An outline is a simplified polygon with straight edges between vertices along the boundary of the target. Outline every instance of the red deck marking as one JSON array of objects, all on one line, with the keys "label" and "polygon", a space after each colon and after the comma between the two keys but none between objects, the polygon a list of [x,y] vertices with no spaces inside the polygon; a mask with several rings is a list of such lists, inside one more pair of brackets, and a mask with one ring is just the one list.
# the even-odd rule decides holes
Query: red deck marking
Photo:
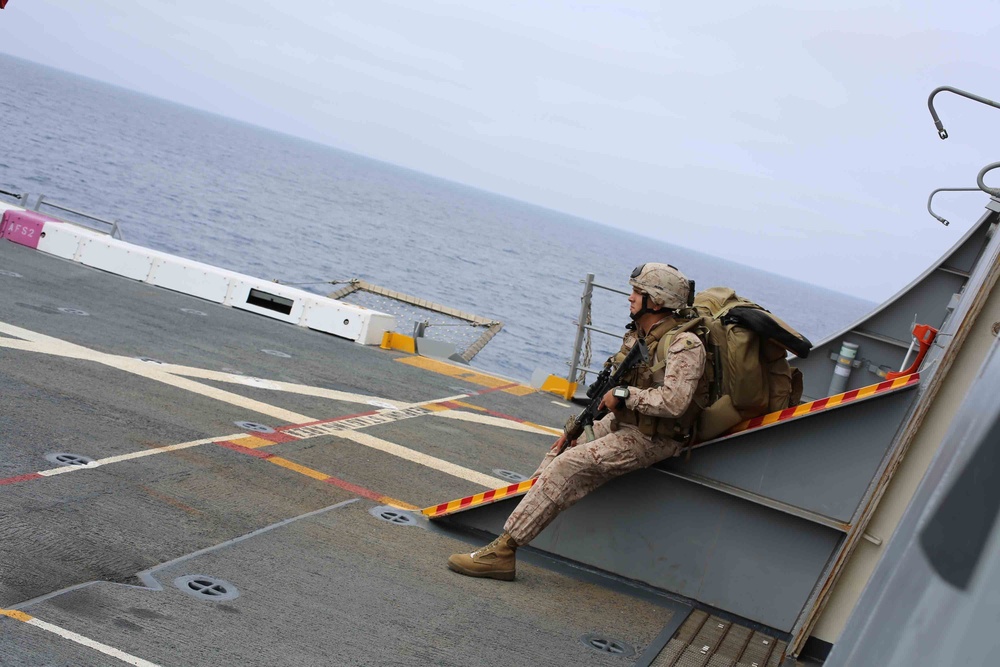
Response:
[{"label": "red deck marking", "polygon": [[2,479],[0,479],[0,485],[11,484],[34,479],[41,479],[43,476],[36,472]]},{"label": "red deck marking", "polygon": [[372,410],[370,411],[327,419],[299,424],[290,424],[277,427],[277,431],[283,431],[300,428],[308,426],[320,425],[348,419],[373,415],[379,412],[379,410]]},{"label": "red deck marking", "polygon": [[498,412],[487,409],[486,413],[493,416],[520,423],[526,423],[527,420],[522,419],[514,416],[503,413]]},{"label": "red deck marking", "polygon": [[296,441],[301,439],[276,430],[274,433],[261,433],[253,432],[253,435],[261,439],[276,443],[280,443]]},{"label": "red deck marking", "polygon": [[[318,480],[333,485],[349,492],[377,502],[402,506],[411,509],[417,509],[408,504],[388,496],[331,476],[327,476]],[[275,457],[276,459],[273,463],[281,459],[274,454],[263,452],[245,447],[231,441],[215,441],[216,444],[242,454],[265,460]],[[322,475],[326,473],[311,471]],[[291,463],[282,459],[282,463]],[[297,440],[295,437],[289,440]]]},{"label": "red deck marking", "polygon": [[349,492],[378,502],[382,502],[387,497],[382,494],[380,494],[365,488],[331,476],[322,481],[338,487]]},{"label": "red deck marking", "polygon": [[214,443],[237,452],[258,458],[263,459],[271,458],[274,454],[245,447],[230,441],[217,441]]}]

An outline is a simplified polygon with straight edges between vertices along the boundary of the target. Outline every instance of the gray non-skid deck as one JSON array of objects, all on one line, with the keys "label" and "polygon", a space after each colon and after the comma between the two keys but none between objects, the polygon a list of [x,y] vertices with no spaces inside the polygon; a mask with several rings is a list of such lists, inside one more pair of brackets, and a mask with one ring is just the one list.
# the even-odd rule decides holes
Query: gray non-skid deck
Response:
[{"label": "gray non-skid deck", "polygon": [[[463,578],[445,569],[446,555],[479,543],[483,536],[449,532],[416,517],[412,525],[387,522],[370,511],[392,503],[418,508],[483,490],[498,468],[529,474],[555,436],[501,416],[510,415],[548,427],[561,425],[572,410],[550,394],[506,392],[475,381],[400,363],[407,355],[375,349],[117,277],[0,240],[0,609],[20,611],[11,618],[0,616],[0,665],[125,665],[94,645],[158,665],[509,665],[612,665],[651,660],[687,617],[691,606],[654,590],[526,550],[514,584]],[[372,442],[331,434],[267,445],[237,421],[277,428],[457,397],[459,401],[412,418],[359,428]],[[239,589],[239,597],[223,602],[197,599],[174,586],[185,575],[218,577]],[[66,452],[104,462],[98,467],[50,475],[59,466],[45,457]],[[24,622],[30,616],[49,626]]]}]

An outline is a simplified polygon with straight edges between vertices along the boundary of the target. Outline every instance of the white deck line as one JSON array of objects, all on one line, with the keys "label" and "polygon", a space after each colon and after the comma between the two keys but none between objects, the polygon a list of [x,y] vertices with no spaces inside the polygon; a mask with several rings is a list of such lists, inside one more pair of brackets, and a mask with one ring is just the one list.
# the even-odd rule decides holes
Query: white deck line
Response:
[{"label": "white deck line", "polygon": [[436,416],[462,421],[533,433],[551,435],[563,432],[553,428],[533,425],[499,417],[455,410],[450,410],[432,413]]},{"label": "white deck line", "polygon": [[[378,397],[355,395],[287,383],[276,382],[182,366],[153,364],[136,359],[101,352],[0,321],[0,333],[18,337],[23,340],[0,339],[0,347],[91,361],[103,364],[188,391],[276,418],[290,424],[306,424],[320,420],[173,375],[171,371],[199,377],[259,386],[261,382],[273,384],[270,389],[365,403],[382,399]],[[357,443],[489,488],[500,486],[504,481],[388,441],[352,431],[340,431],[336,435]],[[139,451],[100,459],[84,465],[59,467],[37,472],[40,476],[49,477],[79,470],[93,469],[105,465],[219,441],[248,437],[245,432],[230,436],[222,436]],[[546,432],[530,425],[495,417],[455,411],[453,418],[499,427],[536,433]],[[468,393],[402,405],[397,408],[379,410],[376,414],[423,405],[468,398]],[[430,414],[449,415],[454,411],[441,411]]]},{"label": "white deck line", "polygon": [[47,622],[25,613],[12,610],[0,610],[0,616],[6,616],[43,630],[73,642],[104,654],[136,667],[160,667],[156,664],[143,659],[61,627]]},{"label": "white deck line", "polygon": [[477,472],[449,462],[364,433],[353,431],[345,431],[337,434],[337,436],[406,460],[435,469],[450,475],[481,485],[487,488],[496,488],[509,482],[504,480]]}]

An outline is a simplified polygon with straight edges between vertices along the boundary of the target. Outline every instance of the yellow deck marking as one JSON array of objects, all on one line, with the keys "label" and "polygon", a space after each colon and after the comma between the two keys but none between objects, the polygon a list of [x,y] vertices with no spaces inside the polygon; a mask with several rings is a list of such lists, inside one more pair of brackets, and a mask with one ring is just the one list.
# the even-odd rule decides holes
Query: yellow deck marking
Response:
[{"label": "yellow deck marking", "polygon": [[255,449],[276,444],[272,441],[266,440],[260,437],[248,435],[238,440],[238,444],[249,449]]},{"label": "yellow deck marking", "polygon": [[451,401],[451,403],[463,408],[471,409],[476,411],[483,412],[487,411],[487,408],[468,403],[461,401]]},{"label": "yellow deck marking", "polygon": [[[474,384],[491,388],[505,387],[515,383],[508,379],[499,378],[470,370],[466,367],[457,366],[425,357],[414,356],[395,359],[396,362],[408,365],[451,377],[464,380]],[[519,395],[534,393],[535,389],[521,385],[517,385],[500,390],[508,393]]]},{"label": "yellow deck marking", "polygon": [[20,621],[25,622],[31,621],[33,617],[25,613],[16,610],[12,610],[0,609],[0,614],[1,614]]},{"label": "yellow deck marking", "polygon": [[270,462],[312,478],[320,480],[324,480],[329,479],[330,475],[325,474],[281,457],[274,456],[265,459]]}]

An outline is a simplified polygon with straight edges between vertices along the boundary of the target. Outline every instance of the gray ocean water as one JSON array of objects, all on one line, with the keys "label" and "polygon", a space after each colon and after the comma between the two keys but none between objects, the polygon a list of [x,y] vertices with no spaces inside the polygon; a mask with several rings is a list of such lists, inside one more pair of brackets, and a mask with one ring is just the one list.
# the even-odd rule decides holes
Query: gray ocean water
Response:
[{"label": "gray ocean water", "polygon": [[[572,347],[584,275],[594,273],[599,283],[625,290],[631,268],[646,261],[667,262],[679,267],[702,288],[724,284],[777,313],[816,343],[872,310],[870,302],[575,217],[6,56],[0,54],[0,189],[46,195],[54,201],[120,222],[127,241],[259,277],[297,284],[323,295],[335,288],[322,282],[356,278],[503,322],[504,330],[473,359],[472,366],[524,381],[537,369],[565,376]],[[593,326],[621,333],[628,313],[624,295],[596,292]],[[610,337],[594,336],[594,362],[618,347]]]}]

